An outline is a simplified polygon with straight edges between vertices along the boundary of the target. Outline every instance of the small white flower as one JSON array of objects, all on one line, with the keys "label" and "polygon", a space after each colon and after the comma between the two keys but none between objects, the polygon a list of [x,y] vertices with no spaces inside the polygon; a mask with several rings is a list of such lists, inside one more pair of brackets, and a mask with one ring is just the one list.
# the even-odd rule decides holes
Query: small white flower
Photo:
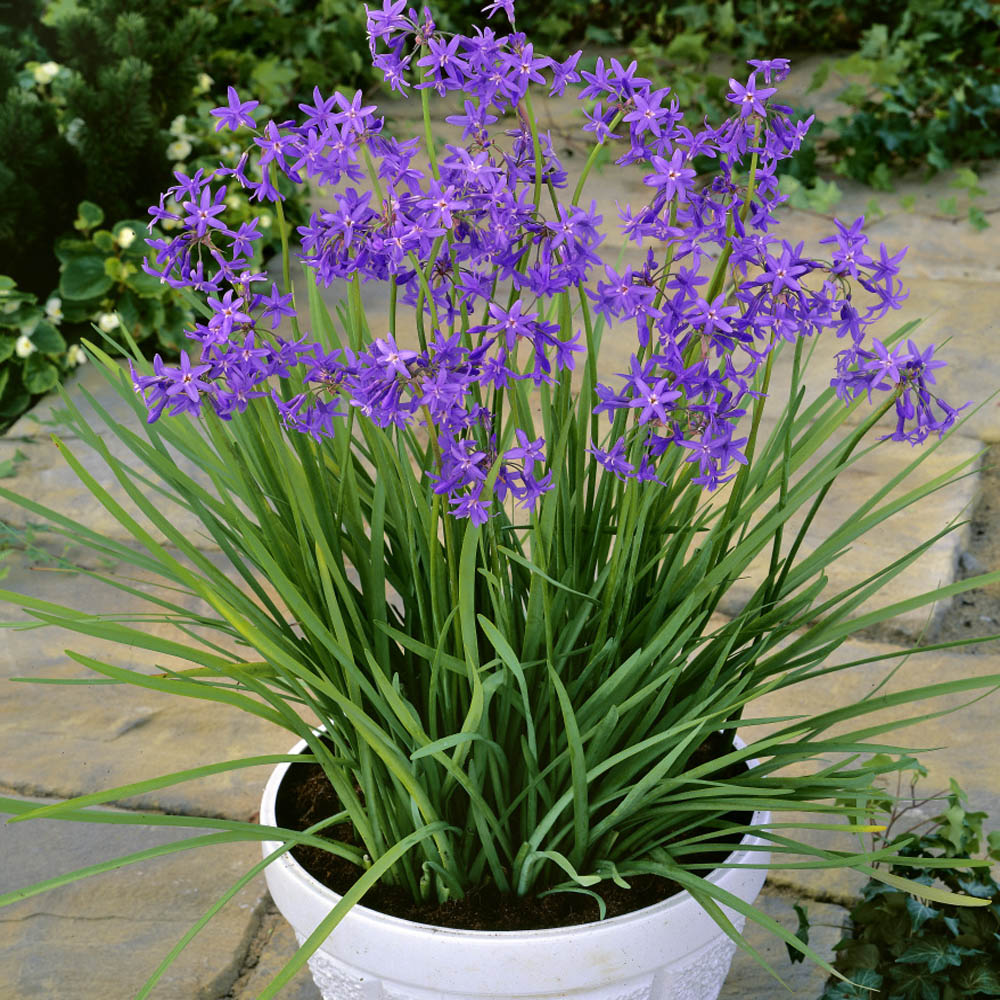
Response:
[{"label": "small white flower", "polygon": [[16,300],[12,300],[4,303],[0,311],[5,314],[10,314],[18,311],[20,307],[20,302]]},{"label": "small white flower", "polygon": [[52,81],[59,72],[61,68],[59,64],[53,61],[49,61],[35,67],[33,71],[33,75],[36,82],[41,85],[46,85]]},{"label": "small white flower", "polygon": [[239,195],[233,194],[226,197],[225,202],[228,207],[234,210],[239,209],[242,203],[242,200]]},{"label": "small white flower", "polygon": [[192,149],[191,143],[187,139],[179,138],[169,144],[165,153],[169,159],[177,161],[183,161],[191,153]]},{"label": "small white flower", "polygon": [[59,325],[63,318],[63,312],[61,306],[61,299],[57,297],[53,296],[45,303],[45,311],[47,319],[55,325]]},{"label": "small white flower", "polygon": [[213,77],[202,71],[197,78],[197,86],[198,92],[203,93],[208,91],[214,83]]},{"label": "small white flower", "polygon": [[97,315],[97,325],[104,333],[110,333],[120,325],[120,320],[116,313],[103,312]]},{"label": "small white flower", "polygon": [[136,231],[132,228],[127,226],[121,228],[118,232],[116,238],[117,243],[122,249],[126,249],[132,245],[136,238]]},{"label": "small white flower", "polygon": [[169,231],[178,228],[180,224],[180,221],[170,218],[164,218],[159,222],[163,229]]},{"label": "small white flower", "polygon": [[269,214],[265,213],[259,216],[259,220],[260,226],[264,229],[268,229],[272,226],[273,220]]},{"label": "small white flower", "polygon": [[176,137],[181,138],[186,136],[186,115],[182,115],[175,116],[169,127],[169,132]]},{"label": "small white flower", "polygon": [[17,357],[22,358],[27,358],[30,354],[34,353],[37,349],[33,343],[27,335],[22,334],[16,339],[14,350]]},{"label": "small white flower", "polygon": [[67,364],[72,367],[87,363],[87,358],[86,354],[78,344],[73,344],[68,348],[66,358]]}]

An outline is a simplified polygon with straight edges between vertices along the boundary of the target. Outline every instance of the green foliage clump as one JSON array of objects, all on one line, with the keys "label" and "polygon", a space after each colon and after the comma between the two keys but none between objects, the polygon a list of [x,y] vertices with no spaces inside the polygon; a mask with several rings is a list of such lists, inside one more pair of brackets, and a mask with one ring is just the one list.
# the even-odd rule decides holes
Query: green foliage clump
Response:
[{"label": "green foliage clump", "polygon": [[279,120],[297,113],[297,103],[307,99],[316,85],[321,91],[365,89],[375,82],[367,55],[365,6],[352,0],[244,0],[214,7],[217,22],[210,35],[211,47],[207,54],[207,70],[216,80],[227,84],[241,82],[254,99],[267,106],[271,116]]},{"label": "green foliage clump", "polygon": [[163,0],[154,6],[132,0],[90,0],[55,20],[58,61],[67,68],[64,120],[76,123],[75,141],[84,166],[86,197],[102,206],[111,217],[122,218],[144,211],[149,202],[150,185],[165,176],[167,164],[165,124],[187,109],[200,67],[198,57],[216,20],[212,15],[185,0]]},{"label": "green foliage clump", "polygon": [[838,71],[866,80],[851,82],[840,97],[852,110],[833,124],[836,136],[827,143],[827,152],[836,158],[837,171],[877,187],[884,186],[889,176],[911,167],[948,168],[954,163],[997,157],[1000,148],[1000,6],[984,0],[959,0],[946,6],[934,0],[910,0],[895,19],[873,25],[867,30],[857,53],[834,64]]},{"label": "green foliage clump", "polygon": [[894,864],[889,873],[991,903],[975,907],[924,901],[874,878],[864,888],[860,902],[851,910],[849,925],[837,947],[836,969],[852,982],[831,981],[820,1000],[960,1000],[1000,996],[1000,888],[990,867],[963,867],[962,861],[984,854],[993,861],[1000,861],[1000,830],[983,835],[984,812],[968,811],[965,792],[952,780],[946,811],[934,818],[931,830],[908,844],[897,838],[899,855],[915,858],[957,859],[955,866],[929,869]]},{"label": "green foliage clump", "polygon": [[48,303],[43,307],[32,293],[20,290],[11,277],[0,275],[0,427],[13,421],[26,407],[32,395],[47,392],[54,388],[69,365],[66,358],[67,346],[57,327],[60,318],[57,314],[58,304]]},{"label": "green foliage clump", "polygon": [[[103,228],[104,214],[98,205],[84,200],[78,207],[74,235],[60,237],[55,244],[55,255],[59,262],[58,285],[43,304],[34,293],[19,288],[13,277],[0,275],[0,430],[13,422],[39,396],[54,389],[67,372],[86,359],[78,342],[85,336],[95,340],[94,324],[104,336],[113,338],[123,323],[137,342],[147,341],[163,352],[177,352],[184,339],[184,331],[194,320],[182,294],[142,270],[147,231],[141,219],[124,219]],[[153,236],[164,235],[154,228]]]}]

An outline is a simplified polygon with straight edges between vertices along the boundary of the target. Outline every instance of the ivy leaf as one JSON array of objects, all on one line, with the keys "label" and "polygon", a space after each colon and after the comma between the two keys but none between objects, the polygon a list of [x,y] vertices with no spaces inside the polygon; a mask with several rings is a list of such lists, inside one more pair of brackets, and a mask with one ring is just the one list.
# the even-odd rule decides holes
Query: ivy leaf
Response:
[{"label": "ivy leaf", "polygon": [[81,300],[97,298],[106,293],[113,285],[112,279],[106,274],[103,257],[97,255],[76,257],[67,262],[60,277],[59,288],[61,294],[65,299]]},{"label": "ivy leaf", "polygon": [[879,191],[890,192],[894,189],[892,181],[892,175],[887,163],[879,162],[870,175],[869,180],[870,186]]},{"label": "ivy leaf", "polygon": [[851,982],[838,981],[828,988],[820,1000],[873,1000],[874,992],[882,986],[883,977],[875,971],[867,969],[850,972]]},{"label": "ivy leaf", "polygon": [[925,922],[938,914],[938,910],[925,904],[916,898],[908,895],[906,898],[906,907],[911,919],[913,931],[917,931],[922,927]]},{"label": "ivy leaf", "polygon": [[[793,908],[798,918],[798,925],[794,935],[798,940],[807,945],[809,941],[809,934],[810,924],[807,911],[800,903],[794,903]],[[793,963],[804,961],[804,954],[786,943],[790,961]]]},{"label": "ivy leaf", "polygon": [[848,939],[837,946],[838,958],[838,968],[852,970],[851,975],[856,979],[855,972],[859,970],[876,970],[880,961],[880,955],[879,948],[874,944],[853,939]]},{"label": "ivy leaf", "polygon": [[936,973],[950,967],[960,967],[964,955],[977,953],[971,949],[962,948],[941,938],[925,938],[914,942],[905,952],[895,960],[900,964],[911,964],[926,965],[929,972]]},{"label": "ivy leaf", "polygon": [[935,976],[925,969],[911,968],[895,969],[891,975],[890,990],[889,996],[896,1000],[941,1000],[940,984]]},{"label": "ivy leaf", "polygon": [[970,206],[968,216],[970,224],[978,231],[982,231],[991,226],[982,210],[974,206]]},{"label": "ivy leaf", "polygon": [[976,172],[967,167],[963,167],[958,170],[955,178],[950,182],[950,187],[960,189],[965,189],[971,199],[973,198],[985,195],[987,191],[979,185],[979,178]]},{"label": "ivy leaf", "polygon": [[984,962],[967,968],[962,969],[954,975],[954,983],[970,995],[1000,996],[1000,975]]},{"label": "ivy leaf", "polygon": [[940,170],[946,170],[951,166],[951,162],[948,158],[939,148],[932,146],[928,151],[926,158],[928,163],[932,166]]},{"label": "ivy leaf", "polygon": [[831,67],[831,63],[827,60],[820,64],[813,74],[809,84],[805,91],[808,93],[817,90],[825,83],[829,76]]},{"label": "ivy leaf", "polygon": [[995,892],[995,887],[990,883],[985,883],[974,878],[959,878],[958,883],[961,888],[970,895],[979,898],[992,898]]},{"label": "ivy leaf", "polygon": [[12,457],[0,462],[0,478],[14,478],[17,474],[17,467],[22,463],[27,460],[27,456],[19,449],[15,449],[15,453]]}]

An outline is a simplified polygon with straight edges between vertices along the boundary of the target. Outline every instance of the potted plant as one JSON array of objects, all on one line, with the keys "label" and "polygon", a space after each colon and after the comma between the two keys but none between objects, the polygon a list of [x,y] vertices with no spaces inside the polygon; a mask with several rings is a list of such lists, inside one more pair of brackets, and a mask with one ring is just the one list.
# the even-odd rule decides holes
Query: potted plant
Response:
[{"label": "potted plant", "polygon": [[[150,215],[175,224],[170,239],[151,240],[147,271],[186,293],[202,316],[177,367],[134,356],[129,379],[96,344],[89,350],[147,426],[147,437],[115,428],[134,458],[117,459],[68,399],[74,433],[101,453],[144,520],[130,514],[60,442],[67,459],[137,541],[113,551],[164,582],[156,613],[181,631],[170,642],[133,625],[2,592],[46,623],[189,660],[191,669],[143,676],[90,657],[72,655],[106,679],[234,705],[287,729],[300,743],[277,763],[257,824],[226,823],[227,836],[262,841],[269,881],[304,945],[262,996],[272,997],[308,959],[331,995],[379,995],[378,976],[392,995],[433,996],[716,996],[746,918],[760,922],[817,962],[823,959],[752,905],[768,868],[844,866],[885,878],[873,864],[892,852],[818,849],[808,839],[813,828],[864,831],[865,802],[883,800],[877,779],[909,764],[885,737],[903,722],[872,723],[877,709],[996,685],[1000,678],[956,679],[795,719],[755,736],[754,699],[832,671],[825,658],[856,630],[895,616],[898,606],[851,615],[934,541],[839,594],[825,591],[827,565],[891,515],[942,484],[918,485],[899,498],[887,483],[813,551],[803,551],[804,534],[835,479],[866,449],[919,443],[954,426],[958,411],[934,396],[934,353],[908,339],[912,326],[869,342],[869,327],[902,301],[898,254],[869,255],[860,222],[838,226],[825,261],[774,236],[778,162],[794,154],[808,126],[772,100],[788,61],[757,60],[746,83],[731,81],[732,117],[717,126],[687,122],[669,95],[614,59],[589,71],[539,55],[516,28],[510,0],[484,8],[507,16],[511,31],[445,35],[430,18],[389,0],[367,15],[373,61],[394,90],[420,92],[424,129],[417,139],[394,137],[361,95],[315,95],[301,122],[256,123],[255,104],[230,89],[218,126],[252,131],[239,165],[177,178]],[[599,257],[602,219],[582,194],[602,150],[642,175],[649,203],[620,212],[626,244],[617,264]],[[574,189],[532,109],[533,84],[557,95],[577,81],[593,146]],[[225,225],[227,191],[235,186],[274,206],[283,244],[282,287],[247,268],[257,229]],[[308,286],[295,295],[277,175],[330,186],[326,203],[299,232]],[[88,818],[88,807],[209,773],[261,763],[258,757],[203,767],[37,809],[0,799],[17,817]],[[828,390],[807,399],[803,382],[808,339],[829,328],[844,339]],[[720,601],[761,555],[769,567],[738,615],[716,616]],[[229,562],[220,569],[172,519],[166,501],[196,517]],[[362,307],[362,285],[386,281],[390,307],[371,330]],[[613,381],[597,368],[603,339],[635,338]],[[431,92],[452,97],[453,142],[435,144]],[[59,515],[0,490],[99,552],[107,543]],[[687,957],[664,954],[681,926],[695,932]],[[940,901],[980,902],[912,881],[909,890]],[[337,282],[347,291],[333,318],[318,290]],[[906,603],[914,608],[976,585],[966,580]],[[792,357],[790,386],[771,384],[778,354]],[[204,602],[197,614],[173,591]]]}]

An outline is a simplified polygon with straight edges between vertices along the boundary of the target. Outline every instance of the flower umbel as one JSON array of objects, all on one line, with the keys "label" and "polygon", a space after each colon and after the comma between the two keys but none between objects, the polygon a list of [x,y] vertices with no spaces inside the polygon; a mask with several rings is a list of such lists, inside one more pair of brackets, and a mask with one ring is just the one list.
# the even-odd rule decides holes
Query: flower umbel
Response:
[{"label": "flower umbel", "polygon": [[[480,519],[506,497],[530,511],[539,480],[510,466],[510,448],[498,459],[496,415],[522,382],[554,390],[577,367],[591,313],[609,326],[635,328],[636,348],[618,389],[595,380],[593,409],[613,422],[605,440],[592,442],[590,454],[615,477],[655,482],[680,448],[696,481],[713,490],[745,463],[740,432],[774,348],[831,329],[852,339],[831,382],[843,399],[890,392],[899,418],[892,438],[916,443],[951,426],[957,411],[933,396],[931,370],[939,364],[911,347],[897,349],[890,364],[880,342],[865,347],[867,328],[902,301],[898,255],[869,256],[861,219],[837,225],[831,264],[772,234],[781,195],[774,168],[796,150],[809,123],[789,121],[786,108],[769,103],[788,70],[787,59],[755,60],[747,81],[729,81],[735,115],[717,126],[687,127],[675,100],[614,58],[583,74],[586,129],[617,150],[616,163],[643,169],[650,201],[622,212],[620,226],[627,240],[647,248],[646,264],[619,272],[599,256],[602,219],[595,207],[556,198],[567,177],[547,135],[531,124],[523,101],[534,82],[560,92],[578,76],[573,67],[536,54],[522,33],[447,35],[395,2],[368,14],[371,51],[390,84],[464,95],[465,114],[448,118],[459,132],[442,154],[424,161],[420,141],[389,137],[375,106],[363,106],[361,96],[315,94],[302,122],[267,123],[259,131],[250,113],[257,105],[228,88],[228,104],[213,111],[219,128],[248,126],[256,135],[237,165],[178,179],[150,214],[182,227],[170,241],[148,241],[156,256],[146,269],[178,287],[192,286],[208,296],[212,317],[187,335],[202,345],[197,380],[184,383],[182,410],[198,411],[206,400],[228,418],[236,391],[277,399],[264,383],[309,366],[308,391],[291,409],[280,403],[284,426],[320,437],[335,433],[335,420],[353,409],[382,427],[426,426],[438,443],[438,468],[427,468],[435,493],[447,493],[454,516]],[[401,349],[392,323],[316,376],[320,347],[265,336],[285,321],[299,322],[290,289],[257,292],[244,268],[260,232],[245,224],[234,232],[223,221],[233,183],[257,200],[279,201],[276,173],[297,184],[307,177],[328,189],[330,204],[301,229],[302,258],[322,287],[337,281],[392,281],[396,302],[415,310],[420,342]],[[165,377],[148,398],[154,413],[182,390]],[[700,155],[718,165],[711,182],[699,181],[692,163]],[[504,12],[513,27],[513,4],[493,3],[486,13]],[[497,134],[493,126],[512,112],[517,125]],[[540,196],[543,185],[553,193],[551,209]],[[367,170],[372,188],[355,187]],[[163,210],[175,202],[184,214]]]}]

